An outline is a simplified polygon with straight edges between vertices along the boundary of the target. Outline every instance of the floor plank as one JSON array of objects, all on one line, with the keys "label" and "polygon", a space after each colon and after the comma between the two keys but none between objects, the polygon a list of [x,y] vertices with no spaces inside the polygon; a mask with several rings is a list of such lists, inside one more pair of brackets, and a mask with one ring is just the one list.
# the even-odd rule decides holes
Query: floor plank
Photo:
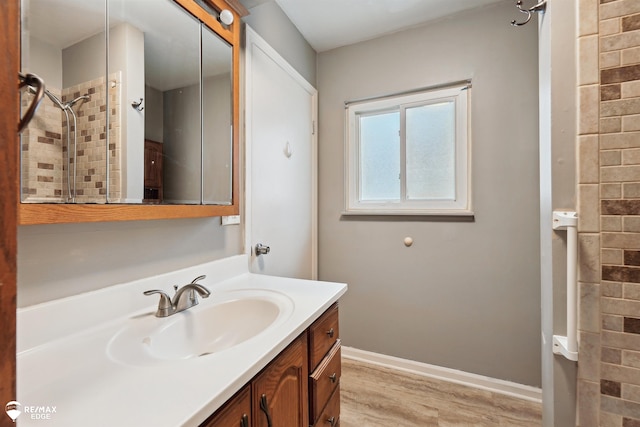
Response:
[{"label": "floor plank", "polygon": [[343,358],[342,362],[341,391],[341,414],[340,423],[342,427],[385,427],[389,426],[408,427],[541,427],[541,404],[493,392],[474,388],[381,366]]}]

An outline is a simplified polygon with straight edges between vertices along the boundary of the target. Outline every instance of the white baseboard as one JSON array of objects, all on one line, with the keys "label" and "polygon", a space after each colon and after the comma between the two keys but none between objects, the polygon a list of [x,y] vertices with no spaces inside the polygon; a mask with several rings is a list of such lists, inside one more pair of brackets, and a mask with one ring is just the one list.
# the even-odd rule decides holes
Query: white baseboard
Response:
[{"label": "white baseboard", "polygon": [[521,399],[538,403],[542,403],[542,389],[507,381],[428,364],[348,347],[342,347],[342,357],[386,367],[441,380],[502,394]]}]

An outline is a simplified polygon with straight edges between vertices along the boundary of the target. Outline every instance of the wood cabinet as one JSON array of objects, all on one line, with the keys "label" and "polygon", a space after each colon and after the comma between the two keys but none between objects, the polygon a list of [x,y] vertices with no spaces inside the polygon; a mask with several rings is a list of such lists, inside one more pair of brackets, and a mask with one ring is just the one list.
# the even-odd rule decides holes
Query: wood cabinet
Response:
[{"label": "wood cabinet", "polygon": [[307,336],[306,332],[299,337],[284,351],[260,374],[252,381],[252,390],[253,400],[252,404],[253,418],[253,427],[300,426],[306,426],[308,418],[308,390],[307,379],[308,375],[307,354]]},{"label": "wood cabinet", "polygon": [[201,425],[201,427],[251,427],[251,385],[247,385],[232,398],[210,418]]},{"label": "wood cabinet", "polygon": [[160,203],[163,199],[163,144],[152,140],[145,140],[144,155],[144,202],[149,203]]},{"label": "wood cabinet", "polygon": [[339,425],[340,406],[339,399],[339,384],[341,373],[341,344],[339,338],[339,328],[338,307],[337,302],[325,312],[309,329],[309,369],[311,373],[309,378],[310,426],[334,426]]},{"label": "wood cabinet", "polygon": [[240,391],[199,427],[306,427],[311,426],[334,427],[339,426],[340,404],[339,382],[341,373],[340,344],[338,333],[338,307],[337,303],[331,307],[257,375]]}]

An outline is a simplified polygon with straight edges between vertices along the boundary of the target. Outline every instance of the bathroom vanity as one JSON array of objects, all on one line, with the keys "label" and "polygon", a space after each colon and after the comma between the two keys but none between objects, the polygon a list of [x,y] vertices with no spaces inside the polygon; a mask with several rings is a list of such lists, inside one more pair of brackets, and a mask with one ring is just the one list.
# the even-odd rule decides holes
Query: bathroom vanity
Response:
[{"label": "bathroom vanity", "polygon": [[258,375],[202,425],[202,427],[235,427],[239,425],[243,427],[296,426],[339,426],[340,404],[339,383],[341,372],[338,308],[337,303],[332,306]]},{"label": "bathroom vanity", "polygon": [[[249,273],[247,256],[241,255],[18,310],[17,399],[25,409],[49,408],[47,426],[216,426],[339,426],[340,347],[337,300],[347,291],[345,284],[274,277]],[[164,318],[155,317],[159,297],[142,295],[145,290],[159,289],[169,293],[174,284],[183,285],[204,274],[208,277],[198,282],[210,289],[211,295],[196,306]],[[23,411],[18,420],[18,426],[39,425],[38,413]]]}]

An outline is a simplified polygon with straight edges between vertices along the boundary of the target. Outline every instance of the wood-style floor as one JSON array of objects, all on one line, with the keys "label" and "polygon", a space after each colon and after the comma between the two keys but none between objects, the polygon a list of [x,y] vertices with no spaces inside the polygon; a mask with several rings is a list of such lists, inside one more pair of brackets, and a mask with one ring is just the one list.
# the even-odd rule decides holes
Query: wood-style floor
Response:
[{"label": "wood-style floor", "polygon": [[461,385],[389,368],[342,358],[341,393],[341,412],[340,423],[341,427],[479,427],[541,427],[541,404],[508,396],[502,394]]}]

